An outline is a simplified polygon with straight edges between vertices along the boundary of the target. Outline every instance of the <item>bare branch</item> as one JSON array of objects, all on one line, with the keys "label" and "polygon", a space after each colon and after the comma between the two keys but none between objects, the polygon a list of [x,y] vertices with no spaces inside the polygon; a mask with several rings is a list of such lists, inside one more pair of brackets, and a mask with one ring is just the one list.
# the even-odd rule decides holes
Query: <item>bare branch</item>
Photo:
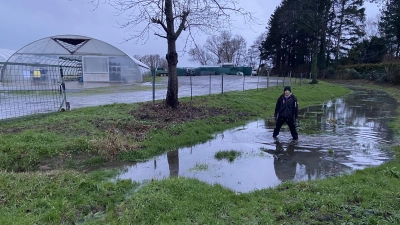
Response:
[{"label": "bare branch", "polygon": [[[241,19],[240,24],[255,24],[259,21],[251,13],[238,6],[240,2],[237,0],[89,0],[90,3],[94,5],[96,10],[100,3],[111,5],[115,10],[117,16],[122,17],[125,22],[119,23],[119,27],[132,32],[128,40],[140,39],[142,42],[144,38],[149,38],[146,34],[150,31],[156,31],[152,34],[163,38],[168,37],[168,33],[177,38],[181,36],[182,32],[190,28],[192,32],[196,30],[209,35],[222,30],[229,30],[233,28],[235,19]],[[172,14],[173,26],[169,32],[166,23],[166,12],[165,5],[166,1],[171,1],[173,9]]]},{"label": "bare branch", "polygon": [[179,37],[183,29],[184,31],[185,27],[185,26],[187,18],[189,14],[188,10],[187,12],[186,10],[181,17],[181,19],[182,19],[178,29],[176,33],[176,36]]}]

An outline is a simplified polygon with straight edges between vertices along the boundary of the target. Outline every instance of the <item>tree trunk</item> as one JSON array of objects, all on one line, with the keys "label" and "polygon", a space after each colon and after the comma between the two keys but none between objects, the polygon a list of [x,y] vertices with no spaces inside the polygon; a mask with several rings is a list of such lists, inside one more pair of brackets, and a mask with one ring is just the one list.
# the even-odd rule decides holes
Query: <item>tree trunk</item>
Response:
[{"label": "tree trunk", "polygon": [[335,53],[335,60],[334,65],[335,69],[337,68],[338,64],[340,49],[341,43],[342,31],[342,27],[344,22],[342,21],[344,20],[345,0],[342,0],[341,5],[341,13],[339,22],[339,26],[337,36],[336,35],[337,43]]},{"label": "tree trunk", "polygon": [[173,11],[172,0],[166,0],[165,3],[166,26],[167,28],[167,37],[168,51],[166,57],[168,64],[168,84],[166,100],[166,105],[176,109],[179,103],[178,98],[178,84],[177,71],[178,55],[176,51],[176,43],[177,37],[175,32],[174,21],[174,16]]},{"label": "tree trunk", "polygon": [[317,78],[318,70],[318,56],[319,50],[318,41],[316,38],[313,43],[312,61],[311,70],[312,79],[311,84],[317,84],[318,82]]},{"label": "tree trunk", "polygon": [[168,40],[168,52],[166,56],[166,59],[168,63],[168,87],[167,91],[166,102],[167,106],[169,106],[176,109],[179,103],[178,98],[178,80],[177,73],[178,55],[176,51],[176,41],[177,40],[173,39],[172,40]]},{"label": "tree trunk", "polygon": [[311,84],[316,84],[318,83],[317,79],[318,69],[318,64],[317,62],[318,54],[315,50],[312,54],[312,66],[311,70],[312,78]]}]

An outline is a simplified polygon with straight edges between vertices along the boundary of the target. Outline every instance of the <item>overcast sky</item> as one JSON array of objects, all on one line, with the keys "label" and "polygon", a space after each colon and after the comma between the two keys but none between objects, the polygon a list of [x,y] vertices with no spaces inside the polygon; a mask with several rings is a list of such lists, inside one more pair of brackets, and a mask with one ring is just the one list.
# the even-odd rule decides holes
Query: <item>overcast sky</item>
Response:
[{"label": "overcast sky", "polygon": [[[97,9],[86,0],[0,0],[0,21],[1,23],[0,48],[4,49],[17,50],[34,41],[50,36],[68,34],[81,35],[95,38],[113,45],[128,54],[135,55],[157,54],[164,56],[167,50],[165,39],[154,36],[150,36],[149,40],[144,44],[131,42],[124,42],[124,38],[128,38],[131,31],[118,28],[118,22],[124,22],[124,18],[116,15],[115,9],[105,4],[101,4]],[[269,18],[281,1],[279,0],[238,0],[243,4],[240,6],[253,13],[261,22],[261,24],[250,27],[242,25],[241,28],[233,30],[232,33],[242,35],[246,40],[249,46],[264,31]],[[178,66],[182,67],[187,66],[197,66],[187,60],[188,56],[182,52],[178,52],[180,57]],[[375,5],[366,3],[368,17],[373,17],[379,12]],[[178,39],[178,51],[184,48],[184,38]],[[207,37],[206,35],[198,36],[198,44],[202,45]],[[240,20],[237,24],[242,24]],[[105,0],[99,0],[101,3]]]}]

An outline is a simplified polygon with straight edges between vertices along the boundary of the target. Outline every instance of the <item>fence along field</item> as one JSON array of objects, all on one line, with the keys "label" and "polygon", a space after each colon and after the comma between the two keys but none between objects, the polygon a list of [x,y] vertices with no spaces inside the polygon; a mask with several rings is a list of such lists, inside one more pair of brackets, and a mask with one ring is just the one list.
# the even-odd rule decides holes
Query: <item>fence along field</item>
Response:
[{"label": "fence along field", "polygon": [[58,66],[35,64],[4,63],[0,65],[0,120],[42,113],[47,113],[65,110],[67,106],[65,90],[65,85],[63,77],[64,70],[68,70],[69,69]]},{"label": "fence along field", "polygon": [[[69,95],[65,88],[66,84],[68,89],[85,89],[85,85],[79,81],[82,76],[82,72],[79,65],[58,66],[39,64],[29,64],[7,63],[3,65],[0,64],[0,105],[0,120],[8,119],[36,114],[56,112],[69,109],[69,101],[72,108],[84,107],[86,102],[91,102],[88,106],[92,106],[94,102],[99,105],[115,103],[117,98],[119,102],[130,103],[155,99],[155,95],[164,97],[166,89],[163,82],[156,92],[148,91],[132,90],[128,93],[124,92],[120,93],[121,98],[114,96],[118,94],[114,89],[109,98],[105,97],[107,91],[98,91],[103,96],[97,97],[93,95]],[[306,82],[308,74],[295,74],[290,73],[281,76],[277,75],[270,77],[263,74],[263,76],[239,75],[226,75],[220,74],[197,76],[192,75],[180,77],[180,96],[210,95],[232,91],[243,91],[251,89],[267,88],[270,86],[275,86],[295,84],[301,84]],[[107,90],[108,85],[103,84],[101,85],[88,85],[92,88],[101,89],[105,86]]]}]

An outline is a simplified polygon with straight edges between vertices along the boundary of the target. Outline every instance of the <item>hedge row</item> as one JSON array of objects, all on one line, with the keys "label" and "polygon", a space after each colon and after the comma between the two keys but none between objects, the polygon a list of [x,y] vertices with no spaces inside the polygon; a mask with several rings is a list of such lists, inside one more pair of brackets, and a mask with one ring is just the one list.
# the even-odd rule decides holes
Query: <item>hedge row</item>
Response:
[{"label": "hedge row", "polygon": [[334,78],[347,79],[366,79],[373,80],[377,82],[384,83],[400,84],[400,62],[385,62],[387,63],[373,64],[360,64],[341,66],[338,67],[334,74]]}]

